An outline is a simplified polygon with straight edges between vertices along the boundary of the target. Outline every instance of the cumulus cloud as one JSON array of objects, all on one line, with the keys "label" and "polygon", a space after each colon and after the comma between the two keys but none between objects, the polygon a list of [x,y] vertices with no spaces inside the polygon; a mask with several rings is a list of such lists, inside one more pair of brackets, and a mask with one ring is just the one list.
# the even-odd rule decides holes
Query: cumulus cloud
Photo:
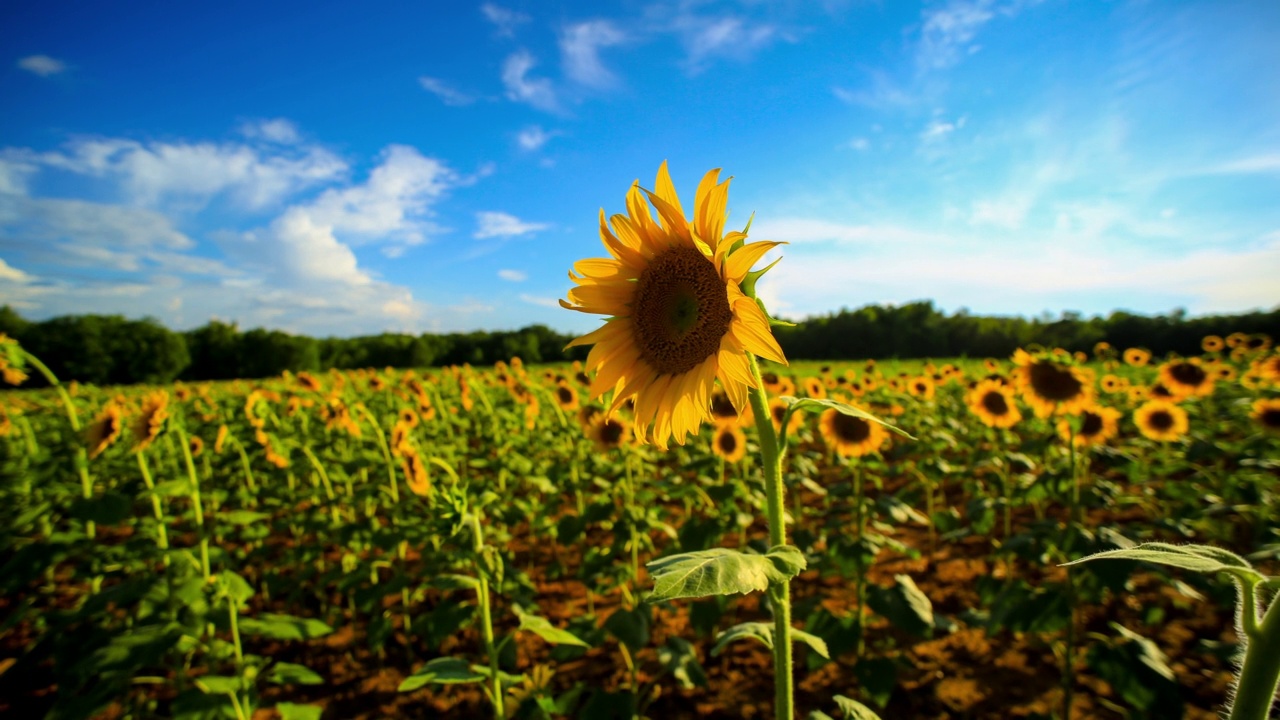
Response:
[{"label": "cumulus cloud", "polygon": [[417,79],[421,87],[435,95],[447,106],[465,106],[474,103],[476,98],[469,94],[457,90],[440,79],[427,76],[422,76]]},{"label": "cumulus cloud", "polygon": [[599,56],[600,49],[621,44],[625,39],[625,35],[607,20],[593,20],[574,24],[565,28],[560,39],[563,69],[568,78],[582,85],[595,88],[605,88],[614,85],[617,79],[603,64]]},{"label": "cumulus cloud", "polygon": [[498,272],[498,277],[506,281],[513,282],[522,282],[527,280],[528,276],[526,272],[510,269],[500,269]]},{"label": "cumulus cloud", "polygon": [[526,222],[514,216],[503,212],[484,211],[476,213],[477,229],[473,234],[473,238],[480,239],[495,237],[513,237],[537,232],[548,228],[549,224]]},{"label": "cumulus cloud", "polygon": [[0,258],[0,281],[21,284],[27,284],[33,281],[33,277],[21,270],[11,266],[2,258]]},{"label": "cumulus cloud", "polygon": [[553,86],[550,80],[528,75],[537,62],[526,50],[520,50],[508,57],[504,63],[501,76],[506,92],[506,96],[509,100],[526,103],[538,109],[548,112],[560,112],[560,104]]},{"label": "cumulus cloud", "polygon": [[284,145],[290,145],[298,143],[301,139],[297,125],[292,121],[282,118],[250,121],[242,124],[240,133],[249,138]]},{"label": "cumulus cloud", "polygon": [[495,33],[501,37],[513,37],[517,28],[530,20],[529,15],[498,6],[492,3],[483,3],[481,7],[481,11],[485,18],[495,26]]},{"label": "cumulus cloud", "polygon": [[67,70],[67,65],[62,61],[46,55],[33,55],[18,59],[17,66],[22,69],[42,77],[46,77],[62,73]]}]

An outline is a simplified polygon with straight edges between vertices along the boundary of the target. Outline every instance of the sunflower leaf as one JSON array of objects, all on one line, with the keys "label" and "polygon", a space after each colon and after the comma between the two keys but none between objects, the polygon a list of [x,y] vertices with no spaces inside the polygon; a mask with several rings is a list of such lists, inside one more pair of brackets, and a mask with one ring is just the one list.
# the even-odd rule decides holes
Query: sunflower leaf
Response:
[{"label": "sunflower leaf", "polygon": [[665,600],[745,593],[765,590],[773,583],[785,582],[806,567],[806,561],[798,549],[788,546],[780,546],[772,549],[768,555],[756,555],[725,548],[718,548],[675,555],[652,561],[646,565],[654,581],[653,600]]},{"label": "sunflower leaf", "polygon": [[522,610],[517,606],[515,609],[520,621],[518,629],[532,632],[553,645],[570,645],[582,647],[590,647],[590,645],[575,635],[565,630],[554,627],[547,618],[527,613]]},{"label": "sunflower leaf", "polygon": [[[760,622],[749,622],[738,624],[719,634],[711,653],[713,657],[719,655],[728,644],[740,639],[756,639],[772,650],[774,646],[774,628],[772,623]],[[803,642],[824,658],[830,659],[827,643],[818,636],[793,628],[792,635],[793,642]]]},{"label": "sunflower leaf", "polygon": [[864,410],[841,402],[827,399],[805,398],[798,398],[790,396],[782,396],[781,400],[789,406],[789,412],[803,411],[814,409],[834,409],[843,414],[875,422],[909,439],[916,439],[912,435],[892,424],[887,422]]},{"label": "sunflower leaf", "polygon": [[879,715],[863,704],[857,701],[842,695],[835,695],[834,699],[842,714],[842,717],[848,720],[881,720]]},{"label": "sunflower leaf", "polygon": [[1204,573],[1228,573],[1244,582],[1252,584],[1265,580],[1265,576],[1253,568],[1247,560],[1226,550],[1210,546],[1198,545],[1176,545],[1154,542],[1141,544],[1134,547],[1100,552],[1063,565],[1069,566],[1100,559],[1127,559],[1159,564]]}]

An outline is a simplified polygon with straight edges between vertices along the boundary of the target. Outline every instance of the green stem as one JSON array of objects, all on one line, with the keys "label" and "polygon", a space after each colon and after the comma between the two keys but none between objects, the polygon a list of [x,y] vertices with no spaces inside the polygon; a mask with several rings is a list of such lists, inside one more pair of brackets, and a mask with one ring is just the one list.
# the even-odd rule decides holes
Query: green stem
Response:
[{"label": "green stem", "polygon": [[164,553],[163,558],[163,563],[167,568],[171,560],[168,553],[169,546],[166,523],[160,498],[155,492],[155,486],[146,460],[144,451],[140,450],[136,454],[137,462],[146,487],[150,494],[154,515],[157,522],[158,530],[157,544]]},{"label": "green stem", "polygon": [[[74,433],[79,435],[81,428],[75,406],[69,394],[51,370],[35,356],[24,349],[22,353],[28,363],[35,367],[51,386],[55,388],[59,395]],[[82,496],[85,500],[92,500],[93,494],[92,480],[88,472],[88,459],[86,451],[82,443],[77,446],[75,458],[75,465],[81,482]],[[94,539],[96,535],[96,526],[93,520],[85,520],[85,532],[89,539]]]},{"label": "green stem", "polygon": [[174,425],[175,430],[178,435],[190,482],[192,499],[200,545],[201,565],[203,576],[206,581],[210,580],[211,576],[208,539],[205,529],[204,515],[199,480],[191,453],[187,435],[180,425]]},{"label": "green stem", "polygon": [[[477,573],[479,577],[478,600],[481,612],[482,631],[485,650],[488,656],[492,685],[492,693],[495,710],[495,717],[499,720],[505,719],[504,699],[498,664],[498,654],[495,646],[490,604],[490,590],[486,573],[482,571]],[[480,556],[484,548],[482,529],[479,516],[472,513],[470,517],[473,531],[473,548],[477,556]]]},{"label": "green stem", "polygon": [[[1236,686],[1235,699],[1230,711],[1229,720],[1266,720],[1274,701],[1280,681],[1280,598],[1273,598],[1261,624],[1255,626],[1254,632],[1246,634],[1248,639],[1243,666]],[[1256,615],[1252,593],[1246,593],[1241,602],[1248,601],[1243,610],[1245,618]]]},{"label": "green stem", "polygon": [[865,608],[866,584],[865,579],[866,569],[863,565],[862,543],[865,524],[863,501],[864,489],[863,466],[859,462],[855,476],[855,534],[856,547],[854,556],[857,611],[858,638],[857,643],[857,657],[861,659],[865,651]]},{"label": "green stem", "polygon": [[[760,441],[767,502],[768,526],[771,547],[786,545],[785,519],[783,515],[785,489],[782,482],[781,471],[784,448],[779,447],[778,438],[773,426],[759,366],[754,356],[747,352],[750,370],[756,386],[750,390],[749,395]],[[776,720],[790,720],[794,717],[793,698],[791,612],[789,580],[771,584],[768,591],[772,602],[775,625],[774,640],[775,716]]]}]

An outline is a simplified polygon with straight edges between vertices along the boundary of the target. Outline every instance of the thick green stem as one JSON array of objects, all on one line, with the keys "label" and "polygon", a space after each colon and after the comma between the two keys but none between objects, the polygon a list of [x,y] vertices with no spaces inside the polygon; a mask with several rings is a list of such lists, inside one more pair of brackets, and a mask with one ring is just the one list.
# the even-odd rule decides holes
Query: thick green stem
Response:
[{"label": "thick green stem", "polygon": [[[490,590],[486,573],[482,571],[479,574],[478,602],[481,613],[482,631],[485,650],[488,657],[492,686],[492,693],[496,719],[501,720],[505,718],[504,700],[498,664],[498,653],[495,645],[490,604]],[[479,516],[472,514],[471,519],[473,535],[473,548],[477,556],[480,556],[484,548],[482,529]]]},{"label": "thick green stem", "polygon": [[[754,356],[748,353],[749,365],[756,387],[750,390],[749,396],[759,436],[766,493],[770,547],[787,544],[784,512],[785,489],[782,481],[782,463],[784,448],[780,447],[773,426],[759,366]],[[792,639],[789,581],[771,584],[768,591],[772,604],[775,623],[774,641],[775,713],[776,720],[793,720]]]},{"label": "thick green stem", "polygon": [[[1248,640],[1244,662],[1236,688],[1235,699],[1230,711],[1229,720],[1267,720],[1280,683],[1280,597],[1273,598],[1260,626],[1256,625],[1253,632],[1247,634]],[[1256,617],[1256,607],[1251,593],[1246,593],[1242,600],[1246,605],[1242,609],[1245,618]]]}]

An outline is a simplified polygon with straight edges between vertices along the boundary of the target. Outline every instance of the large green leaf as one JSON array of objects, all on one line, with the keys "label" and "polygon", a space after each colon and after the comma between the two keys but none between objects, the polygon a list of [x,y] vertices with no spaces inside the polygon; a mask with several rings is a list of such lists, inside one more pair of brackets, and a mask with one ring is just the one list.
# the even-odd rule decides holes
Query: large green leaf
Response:
[{"label": "large green leaf", "polygon": [[934,618],[931,602],[916,585],[910,576],[903,574],[895,575],[895,584],[892,588],[870,587],[868,595],[868,604],[873,610],[887,619],[895,626],[916,636],[926,636],[930,634],[933,626]]},{"label": "large green leaf", "polygon": [[273,613],[264,613],[256,617],[247,617],[239,620],[239,629],[241,633],[279,640],[304,640],[322,637],[331,633],[333,628],[318,620]]},{"label": "large green leaf", "polygon": [[879,715],[863,704],[857,701],[842,695],[835,695],[834,699],[842,714],[842,717],[846,720],[881,720]]},{"label": "large green leaf", "polygon": [[590,645],[568,631],[554,627],[546,618],[524,612],[517,608],[516,612],[519,617],[520,623],[518,629],[532,632],[553,645],[568,645],[584,647],[590,647]]},{"label": "large green leaf", "polygon": [[273,683],[280,684],[317,685],[325,683],[323,677],[304,665],[284,662],[279,662],[273,666],[268,675],[268,680]]},{"label": "large green leaf", "polygon": [[[711,652],[712,656],[718,656],[728,644],[740,639],[756,639],[771,649],[774,647],[774,628],[773,623],[760,622],[748,622],[736,625],[719,634]],[[830,659],[829,652],[826,642],[822,638],[798,629],[792,628],[791,633],[794,642],[803,642],[824,658]]]},{"label": "large green leaf", "polygon": [[1164,543],[1145,543],[1133,547],[1102,552],[1065,564],[1069,566],[1101,559],[1118,559],[1142,561],[1205,573],[1226,572],[1247,583],[1255,583],[1266,579],[1264,575],[1253,568],[1247,560],[1229,551],[1210,546],[1198,545],[1175,545]]},{"label": "large green leaf", "polygon": [[283,702],[276,705],[275,708],[280,714],[282,720],[320,720],[323,712],[323,707]]},{"label": "large green leaf", "polygon": [[402,681],[398,688],[399,692],[409,692],[420,688],[428,684],[454,684],[482,682],[487,676],[478,671],[465,661],[459,658],[451,657],[441,657],[429,661],[417,670],[414,674]]},{"label": "large green leaf", "polygon": [[862,409],[840,402],[827,399],[805,398],[798,398],[790,396],[782,396],[781,399],[790,406],[789,412],[806,411],[814,412],[829,409],[834,409],[844,414],[880,424],[894,432],[909,439],[916,439],[903,430]]},{"label": "large green leaf", "polygon": [[731,549],[719,548],[675,555],[652,561],[646,565],[654,579],[654,590],[650,598],[657,600],[701,597],[763,591],[772,583],[783,583],[806,568],[806,562],[799,549],[789,546],[777,546],[766,555],[754,555]]}]

